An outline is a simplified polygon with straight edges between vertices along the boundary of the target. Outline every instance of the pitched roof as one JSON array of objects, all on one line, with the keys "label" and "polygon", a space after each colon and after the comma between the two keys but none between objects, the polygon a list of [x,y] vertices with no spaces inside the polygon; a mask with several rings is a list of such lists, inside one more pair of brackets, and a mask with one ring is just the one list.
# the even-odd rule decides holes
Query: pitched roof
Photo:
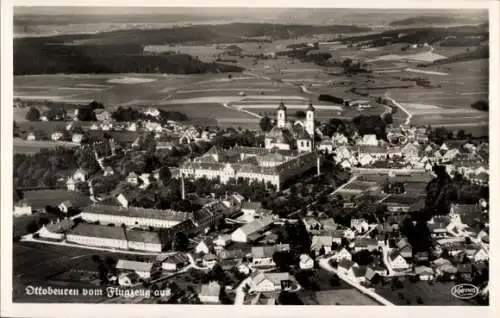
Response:
[{"label": "pitched roof", "polygon": [[107,215],[113,215],[133,217],[175,221],[181,222],[186,220],[191,217],[191,213],[170,210],[148,209],[144,208],[134,207],[125,208],[121,206],[115,206],[107,205],[95,204],[85,208],[84,212],[89,213]]},{"label": "pitched roof", "polygon": [[144,262],[134,261],[121,259],[117,261],[116,269],[131,270],[143,272],[150,272],[153,266],[153,263],[148,262]]},{"label": "pitched roof", "polygon": [[376,239],[366,238],[357,237],[356,239],[355,237],[355,246],[360,247],[378,246],[378,243]]},{"label": "pitched roof", "polygon": [[208,284],[206,284],[202,285],[200,295],[203,296],[219,296],[221,287],[216,281],[212,281]]},{"label": "pitched roof", "polygon": [[251,201],[244,201],[241,208],[244,209],[253,210],[257,210],[261,208],[262,207],[262,203],[261,202]]},{"label": "pitched roof", "polygon": [[119,227],[112,227],[100,225],[88,224],[83,223],[79,223],[76,227],[71,230],[68,234],[83,236],[92,237],[113,239],[126,241],[127,239],[124,232],[123,228]]},{"label": "pitched roof", "polygon": [[249,235],[260,231],[264,229],[268,226],[272,224],[274,220],[271,216],[267,216],[257,219],[256,219],[252,222],[246,224],[237,229],[236,231],[241,231],[248,236]]},{"label": "pitched roof", "polygon": [[415,272],[417,275],[428,274],[432,274],[434,273],[432,269],[426,266],[418,266],[416,267],[415,268]]},{"label": "pitched roof", "polygon": [[316,235],[312,237],[311,249],[318,249],[322,247],[323,246],[330,246],[333,244],[333,240],[332,236],[318,235]]},{"label": "pitched roof", "polygon": [[257,258],[272,257],[275,252],[280,252],[287,251],[291,250],[289,244],[277,244],[279,245],[269,246],[256,246],[252,247],[252,257]]},{"label": "pitched roof", "polygon": [[189,258],[183,253],[178,252],[178,253],[173,254],[169,255],[162,254],[164,255],[158,255],[156,259],[157,261],[167,263],[171,263],[178,264],[185,263],[189,261]]},{"label": "pitched roof", "polygon": [[135,242],[139,242],[153,244],[162,244],[159,233],[157,232],[148,231],[136,230],[126,230],[125,234],[128,240],[128,241]]}]

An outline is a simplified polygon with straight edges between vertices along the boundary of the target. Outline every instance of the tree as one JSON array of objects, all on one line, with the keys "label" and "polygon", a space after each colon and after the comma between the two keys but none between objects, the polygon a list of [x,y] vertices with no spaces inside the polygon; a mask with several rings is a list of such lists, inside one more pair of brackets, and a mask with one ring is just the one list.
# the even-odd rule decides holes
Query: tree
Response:
[{"label": "tree", "polygon": [[188,247],[189,241],[187,235],[181,232],[179,232],[175,234],[174,239],[172,245],[173,250],[178,251],[186,251]]},{"label": "tree", "polygon": [[303,111],[302,110],[298,110],[297,112],[296,110],[295,116],[298,118],[304,118],[306,117],[306,113]]},{"label": "tree", "polygon": [[170,167],[164,166],[159,171],[159,177],[162,183],[166,186],[169,182],[171,179],[171,172],[169,168]]},{"label": "tree", "polygon": [[40,112],[37,108],[33,107],[30,107],[30,108],[26,114],[25,118],[30,121],[36,121],[40,120]]},{"label": "tree", "polygon": [[262,131],[266,132],[270,131],[273,127],[273,125],[271,120],[268,116],[264,116],[260,121],[259,125]]}]

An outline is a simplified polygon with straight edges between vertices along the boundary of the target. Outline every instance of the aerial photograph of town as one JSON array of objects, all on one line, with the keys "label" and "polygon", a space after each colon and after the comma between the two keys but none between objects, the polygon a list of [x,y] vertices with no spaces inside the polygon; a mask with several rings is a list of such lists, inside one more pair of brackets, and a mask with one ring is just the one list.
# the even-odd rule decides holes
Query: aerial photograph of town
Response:
[{"label": "aerial photograph of town", "polygon": [[12,298],[13,303],[174,304],[249,305],[489,306],[489,9],[246,8],[118,7],[40,7],[16,6],[13,19],[13,135]]}]

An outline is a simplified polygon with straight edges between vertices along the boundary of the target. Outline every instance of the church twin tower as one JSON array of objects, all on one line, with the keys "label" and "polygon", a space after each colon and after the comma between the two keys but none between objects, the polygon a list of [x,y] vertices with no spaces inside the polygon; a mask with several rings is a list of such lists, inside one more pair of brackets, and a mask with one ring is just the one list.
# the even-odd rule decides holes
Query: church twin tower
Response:
[{"label": "church twin tower", "polygon": [[[312,104],[312,102],[310,102],[306,110],[306,118],[304,122],[303,121],[305,131],[314,139],[315,125],[315,109]],[[277,124],[278,128],[285,128],[286,124],[286,111],[287,109],[283,102],[281,102],[277,110]]]}]

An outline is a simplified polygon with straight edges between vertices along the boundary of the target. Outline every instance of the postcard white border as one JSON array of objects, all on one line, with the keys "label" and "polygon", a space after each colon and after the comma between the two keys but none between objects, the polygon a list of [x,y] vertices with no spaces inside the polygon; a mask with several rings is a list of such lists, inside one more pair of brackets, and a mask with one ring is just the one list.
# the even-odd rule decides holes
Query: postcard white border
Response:
[{"label": "postcard white border", "polygon": [[[44,0],[23,0],[7,1],[1,0],[1,85],[1,155],[1,239],[1,317],[134,317],[138,316],[159,317],[225,317],[317,317],[379,317],[417,317],[425,315],[452,317],[493,317],[497,303],[498,276],[495,269],[499,268],[499,258],[495,252],[498,241],[498,225],[499,217],[496,210],[500,207],[499,185],[500,175],[499,169],[500,157],[498,149],[500,139],[499,80],[499,41],[500,19],[499,2],[476,0],[462,1],[368,0],[330,1],[324,0],[277,0],[269,1],[261,0],[245,1],[239,0],[193,1],[171,0],[167,1],[149,0],[136,1],[126,0],[82,0],[78,1]],[[12,173],[12,87],[13,76],[12,55],[12,6],[72,6],[76,4],[82,6],[167,6],[180,7],[193,6],[260,7],[326,7],[349,8],[403,8],[436,9],[440,8],[457,9],[489,9],[490,39],[490,171],[491,178],[490,193],[491,244],[490,257],[490,306],[486,307],[392,307],[346,306],[275,306],[271,307],[243,306],[140,305],[62,304],[13,304],[11,300],[12,280]]]}]

